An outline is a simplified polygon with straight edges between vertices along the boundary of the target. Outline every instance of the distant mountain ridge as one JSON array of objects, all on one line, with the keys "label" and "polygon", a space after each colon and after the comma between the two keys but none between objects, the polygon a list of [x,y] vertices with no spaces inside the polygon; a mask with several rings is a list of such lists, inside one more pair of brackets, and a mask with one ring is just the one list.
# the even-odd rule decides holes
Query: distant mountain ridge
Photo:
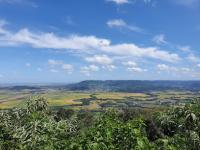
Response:
[{"label": "distant mountain ridge", "polygon": [[158,80],[154,81],[146,80],[86,80],[78,83],[68,84],[64,84],[54,85],[56,84],[49,85],[43,86],[45,85],[38,85],[32,86],[34,85],[27,86],[29,85],[16,86],[0,87],[0,89],[14,90],[17,91],[24,90],[28,90],[39,91],[47,89],[65,90],[74,91],[91,91],[96,92],[94,91],[114,92],[143,92],[164,91],[168,90],[185,91],[191,91],[200,92],[200,81],[168,81]]},{"label": "distant mountain ridge", "polygon": [[70,84],[66,86],[65,85],[65,89],[76,91],[104,91],[123,92],[146,92],[157,91],[174,90],[178,90],[183,91],[181,90],[196,91],[200,91],[200,81],[164,81],[160,80],[155,81],[137,80],[104,80],[106,81],[100,80],[87,80],[74,84]]}]

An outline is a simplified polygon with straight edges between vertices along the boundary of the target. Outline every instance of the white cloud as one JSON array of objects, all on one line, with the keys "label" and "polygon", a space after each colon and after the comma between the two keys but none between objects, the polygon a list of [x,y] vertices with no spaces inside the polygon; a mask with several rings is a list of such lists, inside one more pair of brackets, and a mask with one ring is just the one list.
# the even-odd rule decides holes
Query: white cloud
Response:
[{"label": "white cloud", "polygon": [[128,67],[127,70],[130,71],[135,72],[139,72],[139,73],[147,71],[146,69],[143,69],[139,67]]},{"label": "white cloud", "polygon": [[90,76],[91,72],[94,72],[99,71],[99,67],[95,65],[91,65],[82,67],[81,68],[80,72],[86,75],[86,76]]},{"label": "white cloud", "polygon": [[1,73],[0,76],[0,78],[3,78],[4,77]]},{"label": "white cloud", "polygon": [[50,69],[50,72],[54,73],[58,73],[59,71],[55,69]]},{"label": "white cloud", "polygon": [[162,44],[166,44],[167,42],[165,38],[165,35],[164,34],[160,34],[153,37],[153,42],[154,42],[159,45]]},{"label": "white cloud", "polygon": [[157,59],[170,62],[175,62],[181,59],[179,57],[177,54],[171,53],[165,50],[160,50],[159,48],[155,47],[140,47],[132,43],[111,44],[111,41],[107,39],[99,38],[98,38],[94,36],[83,36],[73,35],[66,37],[62,37],[58,36],[53,33],[35,33],[31,32],[27,29],[22,29],[15,33],[12,32],[8,30],[5,30],[4,26],[0,28],[2,28],[7,33],[0,34],[0,46],[16,46],[29,45],[33,47],[34,48],[49,48],[57,50],[78,50],[82,52],[95,51],[102,51],[113,54],[121,56],[125,56],[144,57]]},{"label": "white cloud", "polygon": [[107,65],[112,64],[113,60],[109,57],[106,55],[95,55],[92,57],[86,57],[85,60],[92,63],[95,63],[103,65]]},{"label": "white cloud", "polygon": [[126,4],[130,3],[129,0],[107,0],[108,2],[112,2],[118,5]]},{"label": "white cloud", "polygon": [[178,68],[173,66],[169,66],[165,64],[159,64],[158,63],[157,68],[159,71],[164,71],[170,73],[179,73],[177,74],[186,73],[190,73],[195,72],[189,68],[185,67]]},{"label": "white cloud", "polygon": [[197,67],[200,67],[200,64],[197,64]]},{"label": "white cloud", "polygon": [[126,29],[136,32],[141,32],[142,34],[143,30],[142,29],[136,26],[131,25],[127,24],[124,20],[120,19],[115,19],[107,21],[107,23],[108,27],[112,28],[116,27],[114,28]]},{"label": "white cloud", "polygon": [[129,61],[121,63],[128,68],[127,69],[128,71],[137,72],[144,72],[148,70],[144,69],[143,69],[139,67],[138,67],[137,63],[133,61]]},{"label": "white cloud", "polygon": [[116,67],[116,66],[111,63],[113,63],[113,59],[109,57],[106,55],[95,55],[92,57],[87,57],[84,59],[88,62],[96,64],[102,65],[102,68],[108,70],[108,71],[112,71],[117,68]]},{"label": "white cloud", "polygon": [[191,51],[191,47],[187,45],[186,46],[182,46],[178,45],[177,48],[182,51],[186,52],[190,52]]},{"label": "white cloud", "polygon": [[[59,60],[49,59],[48,62],[49,66],[52,67],[53,70],[54,70],[55,66],[57,69],[59,68],[70,74],[73,72],[73,66],[71,64],[67,64]],[[50,72],[56,72],[54,71],[52,71]]]},{"label": "white cloud", "polygon": [[[171,72],[175,72],[179,71],[179,69],[175,67],[166,65],[167,64],[158,64],[157,67],[158,70],[161,71]],[[182,69],[185,70],[187,69]],[[180,68],[180,70],[181,70],[181,69]]]},{"label": "white cloud", "polygon": [[180,71],[187,72],[191,71],[191,69],[189,68],[184,68],[186,67],[180,69],[182,70]]},{"label": "white cloud", "polygon": [[199,2],[199,0],[171,0],[173,3],[184,6],[189,7],[197,7],[195,6],[199,5],[200,0]]},{"label": "white cloud", "polygon": [[68,73],[69,73],[69,74],[73,72],[73,66],[70,64],[62,64],[62,69]]},{"label": "white cloud", "polygon": [[172,69],[168,66],[169,65],[164,64],[158,64],[157,66],[158,70],[163,71],[168,71]]},{"label": "white cloud", "polygon": [[62,49],[66,49],[83,50],[87,50],[96,49],[99,47],[109,45],[110,41],[105,39],[99,39],[94,36],[80,36],[74,35],[67,37],[59,37],[57,36],[53,33],[41,33],[35,34],[37,33],[32,33],[27,29],[23,29],[14,34],[10,34],[6,36],[2,37],[0,37],[0,41],[3,42],[8,42],[12,43],[16,45],[28,44],[36,48],[43,48]]},{"label": "white cloud", "polygon": [[108,2],[112,2],[118,5],[128,4],[132,3],[133,4],[136,2],[140,2],[141,1],[147,4],[149,3],[153,3],[153,6],[156,4],[155,1],[151,0],[105,0]]},{"label": "white cloud", "polygon": [[127,26],[126,22],[124,20],[120,19],[113,19],[115,20],[111,20],[107,21],[107,25],[110,27],[122,27]]},{"label": "white cloud", "polygon": [[31,64],[30,63],[26,63],[25,66],[27,67],[31,67]]},{"label": "white cloud", "polygon": [[8,24],[7,21],[6,21],[2,19],[0,19],[0,35],[3,34],[4,35],[8,33],[3,27]]},{"label": "white cloud", "polygon": [[133,67],[137,66],[137,63],[133,61],[129,61],[121,63],[126,66],[131,66]]},{"label": "white cloud", "polygon": [[52,66],[58,65],[62,65],[64,63],[61,61],[56,60],[52,59],[49,59],[48,62],[49,65]]},{"label": "white cloud", "polygon": [[200,57],[195,56],[194,54],[190,54],[187,58],[189,61],[194,62],[200,62]]},{"label": "white cloud", "polygon": [[32,6],[30,7],[36,8],[39,6],[34,2],[30,0],[0,0],[0,3],[2,3],[14,5],[16,4],[21,5]]},{"label": "white cloud", "polygon": [[168,51],[160,50],[156,47],[138,47],[137,45],[133,44],[129,44],[123,43],[125,44],[112,45],[100,48],[105,52],[112,53],[118,55],[130,56],[141,57],[145,57],[157,59],[170,62],[176,62],[180,60],[180,58],[177,54],[166,52]]},{"label": "white cloud", "polygon": [[112,71],[117,68],[115,65],[105,65],[107,66],[102,66],[102,68],[108,70],[108,71]]}]

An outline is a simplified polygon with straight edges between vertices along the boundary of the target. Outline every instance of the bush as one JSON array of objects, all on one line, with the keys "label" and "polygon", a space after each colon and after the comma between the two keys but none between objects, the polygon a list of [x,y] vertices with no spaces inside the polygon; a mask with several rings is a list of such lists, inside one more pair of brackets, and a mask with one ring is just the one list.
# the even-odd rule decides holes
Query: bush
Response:
[{"label": "bush", "polygon": [[184,107],[176,107],[164,112],[159,112],[150,117],[144,117],[138,111],[130,110],[119,111],[115,110],[110,110],[97,114],[87,111],[83,111],[76,113],[72,110],[68,109],[59,109],[56,113],[52,113],[49,109],[48,104],[44,98],[38,97],[33,97],[27,101],[27,105],[25,109],[15,108],[8,110],[0,110],[0,149],[3,150],[26,150],[24,149],[36,150],[40,149],[45,150],[53,149],[58,150],[69,149],[73,150],[77,149],[84,150],[139,150],[200,150],[200,103],[198,99]]}]

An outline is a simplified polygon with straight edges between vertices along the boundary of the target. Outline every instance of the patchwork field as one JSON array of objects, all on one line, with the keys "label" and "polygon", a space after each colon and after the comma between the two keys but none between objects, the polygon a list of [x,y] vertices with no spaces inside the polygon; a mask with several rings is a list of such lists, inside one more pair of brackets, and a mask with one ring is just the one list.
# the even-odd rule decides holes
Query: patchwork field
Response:
[{"label": "patchwork field", "polygon": [[15,91],[9,90],[0,90],[0,109],[7,109],[15,107],[24,107],[26,101],[29,97],[38,95],[44,97],[48,100],[50,107],[63,107],[77,109],[99,110],[99,109],[112,107],[117,108],[128,107],[151,108],[159,108],[166,107],[172,105],[183,105],[188,102],[195,98],[200,97],[200,92],[181,92],[169,91],[163,92],[141,93],[134,93],[112,92],[80,92],[60,90],[50,90],[40,91],[34,92],[30,90]]}]

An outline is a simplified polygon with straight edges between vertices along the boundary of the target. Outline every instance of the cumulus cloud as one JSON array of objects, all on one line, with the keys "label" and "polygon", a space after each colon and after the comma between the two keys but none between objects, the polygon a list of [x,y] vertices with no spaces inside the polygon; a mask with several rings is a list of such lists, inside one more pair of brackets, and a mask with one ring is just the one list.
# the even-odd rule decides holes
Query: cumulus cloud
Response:
[{"label": "cumulus cloud", "polygon": [[178,68],[173,66],[171,66],[164,64],[158,64],[157,67],[158,70],[161,71],[172,73],[179,73],[177,74],[186,73],[191,73],[191,74],[195,72],[189,68],[185,67]]},{"label": "cumulus cloud", "polygon": [[186,52],[190,52],[191,51],[191,47],[187,45],[183,46],[178,45],[177,48],[182,51]]},{"label": "cumulus cloud", "polygon": [[115,19],[107,21],[107,26],[111,28],[113,28],[126,29],[136,32],[141,32],[142,34],[143,30],[142,29],[136,26],[131,25],[127,24],[124,20],[120,19]]},{"label": "cumulus cloud", "polygon": [[68,73],[72,73],[73,71],[73,66],[70,64],[62,64],[62,69]]},{"label": "cumulus cloud", "polygon": [[133,61],[129,61],[121,63],[128,68],[127,69],[128,71],[137,72],[144,72],[148,70],[144,69],[143,69],[139,67],[138,67],[137,63]]},{"label": "cumulus cloud", "polygon": [[187,58],[189,61],[197,63],[198,62],[200,62],[200,57],[193,55],[195,54],[190,54]]},{"label": "cumulus cloud", "polygon": [[52,72],[58,72],[58,70],[55,71],[55,67],[57,69],[61,69],[70,74],[71,73],[73,72],[73,66],[71,64],[67,64],[59,60],[49,59],[48,62],[49,66],[53,69],[49,70]]},{"label": "cumulus cloud", "polygon": [[159,45],[162,44],[166,44],[167,42],[164,34],[160,34],[155,36],[154,36],[152,40],[154,40],[152,41]]},{"label": "cumulus cloud", "polygon": [[16,33],[12,34],[10,33],[4,36],[0,36],[0,42],[2,43],[4,42],[13,43],[13,45],[17,45],[28,44],[35,48],[43,48],[62,49],[68,49],[83,50],[87,50],[96,49],[99,47],[109,45],[110,41],[105,39],[99,39],[94,36],[80,36],[74,35],[67,37],[59,37],[57,36],[53,33],[38,33],[38,34],[30,32],[28,29],[22,29]]},{"label": "cumulus cloud", "polygon": [[108,65],[112,64],[113,60],[109,57],[106,55],[95,55],[91,57],[86,57],[85,59],[87,62],[100,64],[103,65]]},{"label": "cumulus cloud", "polygon": [[133,43],[128,43],[114,44],[113,45],[109,39],[99,38],[95,36],[83,36],[73,35],[65,37],[61,37],[56,35],[53,33],[43,33],[45,32],[35,33],[30,31],[26,28],[22,29],[17,32],[14,33],[8,30],[5,30],[5,29],[4,25],[0,28],[5,32],[0,34],[0,46],[17,46],[28,45],[33,47],[34,48],[49,48],[59,50],[78,50],[82,52],[95,51],[101,51],[121,56],[125,56],[144,57],[162,60],[164,61],[173,62],[179,61],[180,59],[178,55],[174,53],[171,53],[165,50],[160,50],[159,48],[155,47],[140,47]]},{"label": "cumulus cloud", "polygon": [[104,65],[106,66],[102,66],[102,68],[108,70],[108,71],[112,71],[117,68],[115,65]]},{"label": "cumulus cloud", "polygon": [[186,68],[185,67],[181,68],[181,71],[186,72],[188,72],[192,70],[190,68]]},{"label": "cumulus cloud", "polygon": [[112,2],[118,5],[127,4],[131,2],[128,0],[105,0],[108,2]]},{"label": "cumulus cloud", "polygon": [[158,64],[157,67],[158,70],[161,71],[173,71],[177,69],[174,67],[169,67],[168,65],[164,64]]},{"label": "cumulus cloud", "polygon": [[102,68],[108,70],[108,71],[112,71],[112,70],[116,69],[116,66],[111,63],[113,63],[113,59],[109,57],[106,55],[95,55],[91,57],[87,57],[84,59],[88,62],[100,65],[102,65]]},{"label": "cumulus cloud", "polygon": [[140,47],[134,44],[130,44],[124,43],[125,44],[109,45],[111,46],[102,47],[102,50],[106,52],[111,53],[118,55],[129,56],[141,57],[145,57],[157,59],[170,62],[176,62],[180,60],[180,56],[179,58],[178,54],[170,53],[164,50],[161,50],[156,47]]},{"label": "cumulus cloud", "polygon": [[80,72],[86,75],[86,76],[90,76],[91,72],[95,72],[99,71],[99,67],[95,65],[88,65],[90,66],[85,66],[81,67]]},{"label": "cumulus cloud", "polygon": [[137,66],[137,63],[133,61],[129,61],[121,63],[126,66],[133,66],[133,67]]},{"label": "cumulus cloud", "polygon": [[130,71],[135,72],[139,72],[139,73],[147,71],[146,69],[143,69],[139,67],[128,67],[127,70]]}]

